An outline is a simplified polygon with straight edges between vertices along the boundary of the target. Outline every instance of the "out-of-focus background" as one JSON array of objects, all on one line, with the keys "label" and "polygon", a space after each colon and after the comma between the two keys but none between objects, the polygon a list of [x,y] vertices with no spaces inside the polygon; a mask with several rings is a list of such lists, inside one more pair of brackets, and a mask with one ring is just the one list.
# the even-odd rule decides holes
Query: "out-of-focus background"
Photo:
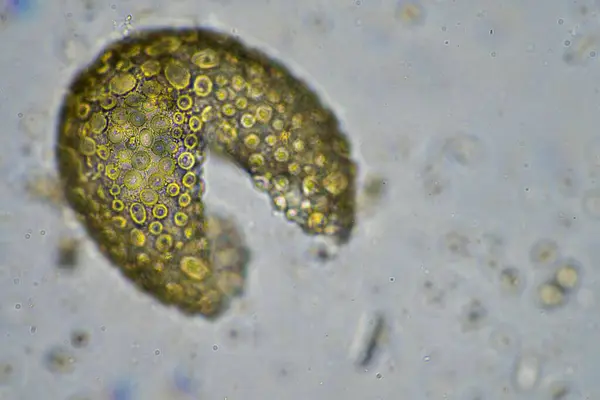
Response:
[{"label": "out-of-focus background", "polygon": [[[118,0],[1,0],[0,8],[0,400],[270,399],[295,400],[313,399],[348,400],[441,399],[474,400],[519,399],[561,400],[600,399],[598,378],[600,261],[600,75],[599,71],[600,9],[599,1],[371,0]],[[211,159],[207,174],[209,206],[235,218],[252,253],[244,294],[216,321],[186,317],[134,289],[99,253],[72,216],[53,201],[55,121],[62,96],[76,70],[92,60],[106,43],[139,28],[158,25],[178,26],[203,25],[231,32],[285,64],[319,93],[341,119],[359,165],[361,206],[358,224],[350,243],[327,260],[316,242],[272,212],[267,198],[253,191],[250,181],[236,170]]]}]

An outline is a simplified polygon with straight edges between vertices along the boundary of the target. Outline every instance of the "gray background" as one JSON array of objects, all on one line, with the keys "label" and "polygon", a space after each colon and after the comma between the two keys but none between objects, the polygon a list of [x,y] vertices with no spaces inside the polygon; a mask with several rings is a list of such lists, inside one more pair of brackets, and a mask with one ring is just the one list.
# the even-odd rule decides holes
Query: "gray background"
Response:
[{"label": "gray background", "polygon": [[[21,1],[21,6],[6,2],[0,23],[0,399],[287,399],[457,399],[462,400],[517,399],[599,399],[598,368],[600,229],[600,163],[598,41],[600,37],[600,4],[596,1],[510,1],[264,0],[130,0],[115,1],[85,0]],[[57,245],[63,237],[86,237],[71,215],[30,195],[28,181],[54,173],[53,147],[56,114],[63,92],[77,68],[90,61],[106,42],[135,29],[159,24],[177,26],[201,24],[232,32],[279,59],[314,87],[340,116],[359,163],[361,184],[374,175],[385,179],[385,194],[364,204],[352,241],[326,264],[314,259],[314,241],[273,213],[266,198],[254,192],[246,176],[211,159],[207,175],[210,206],[236,217],[253,253],[245,293],[221,319],[186,318],[135,290],[87,241],[81,248],[79,267],[73,272],[56,268]],[[538,290],[568,258],[579,266],[579,285],[557,307],[545,308]],[[386,328],[372,362],[357,368],[355,354],[361,320],[378,311],[384,316]],[[90,342],[80,348],[72,346],[71,335],[81,330]],[[502,282],[507,270],[517,275],[518,284],[509,288]],[[403,7],[415,4],[419,16],[402,18]],[[58,353],[67,362],[60,367],[50,361]]]}]

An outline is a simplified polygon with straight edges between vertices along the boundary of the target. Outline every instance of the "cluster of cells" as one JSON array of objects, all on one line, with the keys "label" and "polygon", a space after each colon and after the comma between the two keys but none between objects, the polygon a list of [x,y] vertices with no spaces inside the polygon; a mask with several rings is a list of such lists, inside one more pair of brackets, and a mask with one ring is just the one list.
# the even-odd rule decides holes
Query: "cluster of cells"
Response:
[{"label": "cluster of cells", "polygon": [[[211,225],[203,200],[205,189],[203,171],[208,149],[224,157],[250,175],[256,188],[268,194],[275,209],[310,235],[324,235],[342,243],[348,242],[355,220],[355,167],[347,138],[340,132],[337,119],[308,87],[277,62],[228,35],[202,28],[141,30],[110,44],[87,66],[76,75],[67,91],[59,117],[56,153],[61,183],[66,199],[102,252],[142,289],[166,304],[175,305],[184,312],[210,316],[218,313],[240,270],[222,265],[217,269],[215,259],[228,251],[214,252],[219,243],[232,247],[209,233]],[[213,219],[213,227],[218,231],[225,226],[223,220]]]},{"label": "cluster of cells", "polygon": [[543,268],[551,271],[551,276],[539,285],[537,289],[537,295],[542,306],[548,308],[554,308],[564,305],[570,296],[576,292],[580,285],[582,270],[583,268],[581,263],[578,259],[571,257],[562,255],[558,243],[551,239],[543,238],[538,240],[531,246],[530,255],[530,260],[534,266]]}]

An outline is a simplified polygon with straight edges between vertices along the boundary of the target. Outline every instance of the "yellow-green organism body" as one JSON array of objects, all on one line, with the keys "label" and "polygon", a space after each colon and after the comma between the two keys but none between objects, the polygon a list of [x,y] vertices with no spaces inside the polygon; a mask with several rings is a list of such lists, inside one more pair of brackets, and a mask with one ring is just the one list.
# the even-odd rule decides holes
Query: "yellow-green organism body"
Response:
[{"label": "yellow-green organism body", "polygon": [[209,147],[232,161],[253,179],[255,186],[269,195],[274,207],[309,234],[326,235],[347,242],[354,224],[356,166],[351,158],[349,141],[339,130],[337,119],[305,84],[295,78],[281,65],[230,36],[206,28],[140,30],[107,46],[92,63],[76,75],[66,94],[59,117],[56,153],[62,185],[68,202],[85,225],[90,236],[106,256],[140,287],[164,303],[175,305],[183,311],[211,316],[219,311],[226,293],[220,285],[213,263],[208,221],[202,200],[204,190],[203,165]]}]

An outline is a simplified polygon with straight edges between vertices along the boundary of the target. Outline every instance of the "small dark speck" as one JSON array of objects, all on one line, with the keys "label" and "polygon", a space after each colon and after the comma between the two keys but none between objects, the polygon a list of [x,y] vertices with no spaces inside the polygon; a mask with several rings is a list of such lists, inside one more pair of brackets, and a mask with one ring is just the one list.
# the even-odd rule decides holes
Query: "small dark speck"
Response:
[{"label": "small dark speck", "polygon": [[377,373],[376,376],[377,379],[382,379],[382,374],[381,373]]},{"label": "small dark speck", "polygon": [[18,113],[18,117],[21,118],[23,118],[23,113]]},{"label": "small dark speck", "polygon": [[213,345],[213,347],[212,347],[214,351],[217,351],[219,349],[218,345]]},{"label": "small dark speck", "polygon": [[319,260],[323,261],[327,261],[330,257],[331,256],[330,254],[324,246],[321,246],[317,251],[317,256]]},{"label": "small dark speck", "polygon": [[30,326],[30,334],[35,334],[37,331],[37,327],[35,326]]},{"label": "small dark speck", "polygon": [[318,243],[313,246],[310,250],[311,256],[315,258],[319,263],[325,263],[331,260],[335,257],[335,252],[333,248],[324,243]]},{"label": "small dark speck", "polygon": [[75,348],[81,348],[86,347],[89,343],[90,337],[89,333],[86,332],[81,330],[76,330],[71,333],[71,337],[70,339],[71,345]]},{"label": "small dark speck", "polygon": [[395,282],[395,278],[394,277],[390,277],[389,280],[391,282]]},{"label": "small dark speck", "polygon": [[493,29],[490,29],[489,34],[492,35],[493,35],[494,32]]},{"label": "small dark speck", "polygon": [[15,278],[14,277],[13,282],[15,285],[19,285],[20,284],[20,280],[19,278]]}]

